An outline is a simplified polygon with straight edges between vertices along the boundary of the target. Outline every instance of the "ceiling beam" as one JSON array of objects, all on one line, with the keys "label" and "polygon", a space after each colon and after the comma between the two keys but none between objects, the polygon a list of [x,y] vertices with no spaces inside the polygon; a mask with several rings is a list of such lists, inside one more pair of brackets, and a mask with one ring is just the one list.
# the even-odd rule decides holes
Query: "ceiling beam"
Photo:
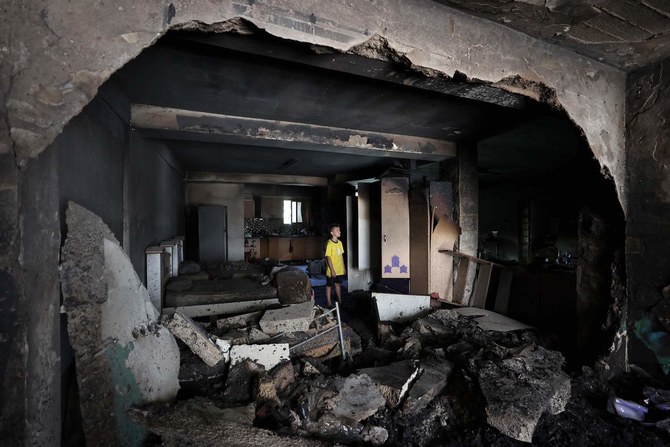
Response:
[{"label": "ceiling beam", "polygon": [[131,104],[131,127],[146,131],[148,137],[175,139],[175,134],[181,134],[180,138],[200,141],[199,136],[203,136],[209,141],[231,144],[285,148],[340,153],[378,157],[382,156],[437,161],[455,157],[457,152],[455,142],[428,138],[308,124],[210,113],[141,104]]},{"label": "ceiling beam", "polygon": [[300,186],[328,186],[327,178],[323,177],[292,175],[288,175],[241,173],[193,172],[188,172],[186,176],[186,182],[193,182],[227,183],[250,184],[285,185]]},{"label": "ceiling beam", "polygon": [[447,76],[428,76],[397,63],[361,56],[357,54],[348,54],[325,48],[319,48],[322,51],[306,50],[304,45],[288,45],[284,42],[265,34],[250,36],[230,33],[212,34],[191,33],[180,35],[179,39],[186,41],[275,59],[383,81],[419,89],[520,110],[526,107],[527,98],[520,94],[509,92],[495,86],[484,83],[456,80]]}]

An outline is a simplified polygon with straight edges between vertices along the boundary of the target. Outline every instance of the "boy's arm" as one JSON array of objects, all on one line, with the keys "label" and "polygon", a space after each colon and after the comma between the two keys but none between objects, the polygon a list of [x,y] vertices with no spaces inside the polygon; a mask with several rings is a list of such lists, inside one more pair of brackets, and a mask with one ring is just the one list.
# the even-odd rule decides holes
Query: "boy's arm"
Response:
[{"label": "boy's arm", "polygon": [[336,275],[331,256],[326,256],[326,261],[328,265],[329,269],[330,272],[332,277],[335,277]]}]

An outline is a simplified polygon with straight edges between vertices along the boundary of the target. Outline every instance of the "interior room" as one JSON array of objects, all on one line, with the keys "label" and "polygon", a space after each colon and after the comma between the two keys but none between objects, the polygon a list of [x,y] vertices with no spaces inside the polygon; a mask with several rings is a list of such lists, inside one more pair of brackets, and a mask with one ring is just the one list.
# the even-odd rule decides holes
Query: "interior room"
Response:
[{"label": "interior room", "polygon": [[[301,2],[272,0],[199,5],[119,5],[114,15],[130,8],[146,28],[131,31],[105,17],[96,29],[88,19],[77,22],[91,49],[61,42],[61,28],[70,21],[49,6],[35,14],[15,11],[12,18],[37,16],[46,41],[64,50],[51,68],[32,46],[9,45],[13,63],[3,102],[8,139],[0,142],[2,258],[1,375],[8,400],[2,405],[0,430],[19,445],[295,445],[603,445],[609,443],[663,445],[670,440],[668,290],[664,232],[668,215],[664,63],[670,10],[657,2],[578,2],[485,2],[487,7],[457,1],[337,2],[320,10]],[[32,40],[15,24],[13,41]],[[640,36],[621,36],[621,28],[635,28]]]}]

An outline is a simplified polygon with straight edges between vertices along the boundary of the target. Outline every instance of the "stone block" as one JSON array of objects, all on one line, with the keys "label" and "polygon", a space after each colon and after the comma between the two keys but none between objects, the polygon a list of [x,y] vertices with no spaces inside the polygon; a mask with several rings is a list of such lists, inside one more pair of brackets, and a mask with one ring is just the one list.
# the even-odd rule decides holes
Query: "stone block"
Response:
[{"label": "stone block", "polygon": [[379,321],[386,322],[403,322],[410,321],[425,316],[431,311],[430,296],[426,295],[408,295],[381,293],[374,293],[373,298],[376,304],[377,313]]},{"label": "stone block", "polygon": [[259,322],[261,330],[270,335],[288,332],[308,331],[310,323],[314,316],[314,307],[312,301],[307,301],[302,303],[289,305],[280,309],[271,310],[267,310]]},{"label": "stone block", "polygon": [[420,370],[416,361],[406,360],[381,367],[361,369],[358,373],[368,375],[379,389],[381,393],[391,407],[396,407],[402,400],[408,392],[412,383],[417,378]]},{"label": "stone block", "polygon": [[230,317],[223,318],[217,319],[217,329],[227,330],[234,329],[256,325],[263,315],[265,313],[262,311],[247,313]]},{"label": "stone block", "polygon": [[344,418],[355,421],[361,421],[375,414],[380,408],[384,406],[386,401],[370,377],[366,375],[350,375],[344,379],[338,384],[339,391],[337,396],[332,399],[332,407],[331,412],[337,417]]},{"label": "stone block", "polygon": [[308,275],[301,270],[284,269],[276,273],[277,294],[279,301],[283,304],[296,304],[312,300],[312,290]]},{"label": "stone block", "polygon": [[443,391],[447,384],[448,377],[453,369],[454,364],[444,359],[442,362],[433,361],[421,364],[421,375],[412,386],[402,407],[404,412],[409,415],[416,415],[421,411],[436,397]]},{"label": "stone block", "polygon": [[268,370],[282,362],[289,359],[289,345],[285,343],[280,343],[276,344],[250,345],[233,345],[230,352],[231,366],[247,359],[265,367]]},{"label": "stone block", "polygon": [[171,318],[167,317],[163,319],[163,323],[170,331],[174,335],[181,340],[197,355],[209,366],[214,366],[225,358],[223,351],[212,341],[204,330],[190,318],[178,312]]}]

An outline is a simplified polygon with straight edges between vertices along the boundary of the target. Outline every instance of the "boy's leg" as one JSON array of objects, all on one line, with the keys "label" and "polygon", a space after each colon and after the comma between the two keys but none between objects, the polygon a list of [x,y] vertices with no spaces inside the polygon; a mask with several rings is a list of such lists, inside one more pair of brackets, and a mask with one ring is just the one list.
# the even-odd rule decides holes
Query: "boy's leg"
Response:
[{"label": "boy's leg", "polygon": [[336,282],[335,285],[336,297],[338,302],[341,303],[342,303],[341,294],[341,286],[339,282]]},{"label": "boy's leg", "polygon": [[326,288],[326,301],[327,307],[331,307],[332,306],[331,301],[331,286],[327,285]]}]

